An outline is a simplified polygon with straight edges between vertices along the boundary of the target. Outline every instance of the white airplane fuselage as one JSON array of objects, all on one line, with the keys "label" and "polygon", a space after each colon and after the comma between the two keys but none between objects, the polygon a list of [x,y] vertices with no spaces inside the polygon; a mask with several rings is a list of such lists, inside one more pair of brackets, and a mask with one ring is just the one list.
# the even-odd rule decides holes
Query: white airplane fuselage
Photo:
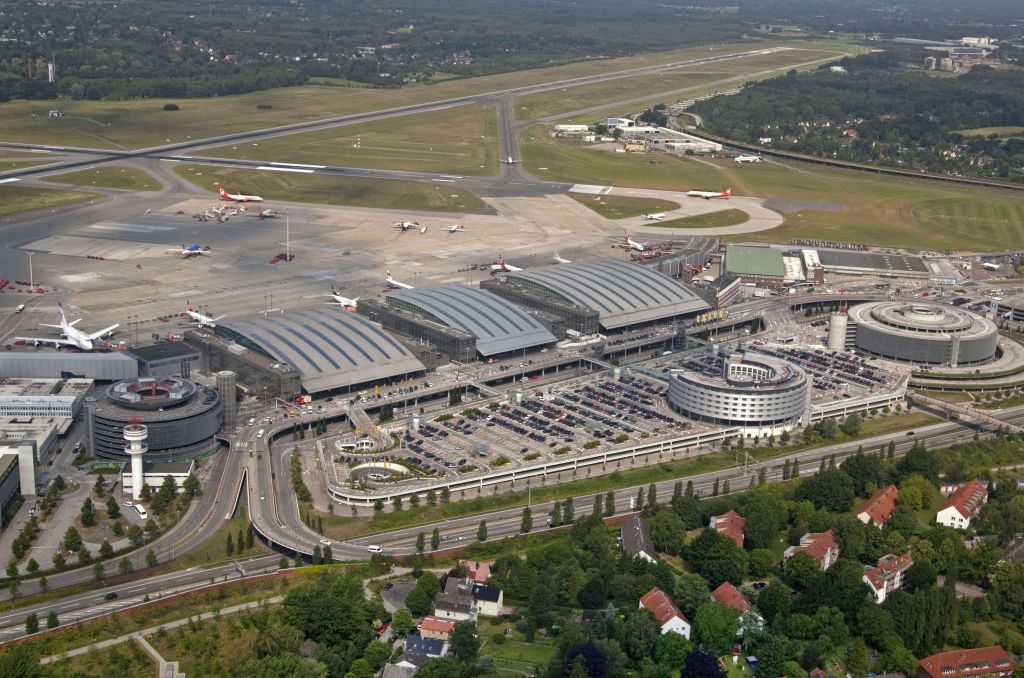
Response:
[{"label": "white airplane fuselage", "polygon": [[73,326],[81,320],[78,319],[68,323],[60,305],[61,321],[59,325],[43,324],[41,326],[59,328],[64,339],[17,337],[16,340],[31,341],[37,344],[42,343],[52,343],[58,347],[62,345],[74,346],[84,351],[92,351],[95,347],[95,340],[111,332],[120,325],[116,324],[92,334],[81,331]]},{"label": "white airplane fuselage", "polygon": [[262,202],[263,198],[255,195],[233,194],[228,193],[222,187],[219,192],[221,198],[225,200],[230,200],[236,202]]}]

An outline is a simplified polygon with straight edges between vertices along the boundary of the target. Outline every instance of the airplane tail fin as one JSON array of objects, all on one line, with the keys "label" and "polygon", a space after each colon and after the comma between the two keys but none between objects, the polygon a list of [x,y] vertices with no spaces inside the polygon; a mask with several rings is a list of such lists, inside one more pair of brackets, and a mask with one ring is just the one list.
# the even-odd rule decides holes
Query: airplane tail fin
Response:
[{"label": "airplane tail fin", "polygon": [[187,300],[187,311],[191,312],[195,309],[192,308],[190,300]]},{"label": "airplane tail fin", "polygon": [[228,197],[226,191],[223,187],[219,187],[219,195],[223,198],[224,198]]},{"label": "airplane tail fin", "polygon": [[731,187],[728,187],[724,193],[725,198],[726,197],[730,197],[731,195]]},{"label": "airplane tail fin", "polygon": [[61,303],[58,303],[58,307],[60,311],[62,321],[62,325],[66,325],[67,323],[65,313],[64,311]]}]

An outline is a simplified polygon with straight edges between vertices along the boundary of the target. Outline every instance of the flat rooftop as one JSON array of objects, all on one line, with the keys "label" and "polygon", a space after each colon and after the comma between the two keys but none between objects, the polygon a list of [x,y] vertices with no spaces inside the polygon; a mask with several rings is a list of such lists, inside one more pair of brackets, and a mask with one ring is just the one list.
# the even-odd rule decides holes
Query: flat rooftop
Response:
[{"label": "flat rooftop", "polygon": [[921,257],[910,255],[898,255],[842,250],[817,249],[818,255],[823,267],[828,268],[855,271],[890,273],[907,273],[926,274],[930,271]]},{"label": "flat rooftop", "polygon": [[729,245],[726,250],[725,261],[725,271],[739,275],[776,277],[783,278],[785,273],[782,250],[764,246]]},{"label": "flat rooftop", "polygon": [[7,379],[0,383],[0,397],[77,397],[84,396],[89,390],[93,383],[91,379],[71,379],[66,381],[55,379]]},{"label": "flat rooftop", "polygon": [[150,362],[158,360],[189,356],[199,356],[199,350],[194,348],[183,342],[164,342],[147,346],[132,348],[129,353],[146,362]]}]

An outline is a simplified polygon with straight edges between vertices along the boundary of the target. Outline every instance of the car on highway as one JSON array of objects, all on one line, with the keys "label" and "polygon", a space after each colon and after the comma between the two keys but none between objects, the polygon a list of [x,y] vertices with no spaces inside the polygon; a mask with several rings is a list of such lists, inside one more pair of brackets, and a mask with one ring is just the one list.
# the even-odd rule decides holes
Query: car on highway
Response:
[{"label": "car on highway", "polygon": [[118,598],[118,594],[115,592],[110,592],[106,594],[105,593],[104,598],[106,600],[113,600]]},{"label": "car on highway", "polygon": [[327,538],[323,538],[319,540],[321,545],[328,546],[330,546],[332,542],[328,539]]},{"label": "car on highway", "polygon": [[915,434],[915,432],[913,431],[909,431],[904,435],[909,436],[914,436]]},{"label": "car on highway", "polygon": [[368,552],[378,554],[383,553],[383,548],[378,545],[369,545],[367,548]]}]

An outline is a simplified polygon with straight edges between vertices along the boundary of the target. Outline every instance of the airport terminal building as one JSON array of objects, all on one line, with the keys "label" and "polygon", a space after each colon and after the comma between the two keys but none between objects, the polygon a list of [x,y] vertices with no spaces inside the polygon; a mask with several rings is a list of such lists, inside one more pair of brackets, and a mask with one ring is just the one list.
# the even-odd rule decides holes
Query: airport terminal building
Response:
[{"label": "airport terminal building", "polygon": [[616,259],[603,259],[590,262],[564,264],[508,273],[503,281],[487,281],[480,286],[515,303],[565,317],[565,329],[587,334],[630,330],[691,316],[709,309],[709,305],[687,286],[651,268]]},{"label": "airport terminal building", "polygon": [[218,323],[213,336],[207,330],[185,333],[188,341],[199,345],[203,355],[200,363],[210,371],[232,370],[248,388],[260,391],[266,385],[269,395],[289,398],[303,391],[312,395],[356,390],[391,380],[404,379],[424,373],[425,367],[406,347],[377,324],[355,314],[331,308],[323,311],[310,309],[242,318]]}]

